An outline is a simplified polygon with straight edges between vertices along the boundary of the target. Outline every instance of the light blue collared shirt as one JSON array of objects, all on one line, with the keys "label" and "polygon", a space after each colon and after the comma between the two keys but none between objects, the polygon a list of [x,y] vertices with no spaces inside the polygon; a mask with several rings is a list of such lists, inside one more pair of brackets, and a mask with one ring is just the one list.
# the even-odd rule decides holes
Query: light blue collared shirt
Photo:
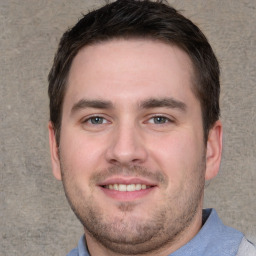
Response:
[{"label": "light blue collared shirt", "polygon": [[[230,227],[224,225],[218,216],[217,212],[213,209],[204,209],[203,212],[203,222],[204,224],[201,229],[195,237],[182,247],[168,256],[233,256],[237,255],[238,248],[244,236],[241,232]],[[90,255],[87,249],[84,236],[82,236],[78,244],[78,247],[72,250],[67,256],[90,256]]]}]

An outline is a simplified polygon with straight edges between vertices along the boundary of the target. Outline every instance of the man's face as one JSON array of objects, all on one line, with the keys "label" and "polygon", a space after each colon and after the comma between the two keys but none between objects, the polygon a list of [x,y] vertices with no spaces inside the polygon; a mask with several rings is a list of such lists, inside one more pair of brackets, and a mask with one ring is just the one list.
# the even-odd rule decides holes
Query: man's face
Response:
[{"label": "man's face", "polygon": [[193,71],[191,62],[187,54],[177,47],[154,41],[138,40],[115,40],[85,47],[79,52],[73,61],[69,75],[67,91],[64,100],[59,150],[60,162],[55,157],[54,170],[55,176],[63,181],[66,195],[74,211],[84,226],[87,239],[94,238],[111,250],[124,253],[130,252],[134,254],[157,249],[168,243],[174,243],[180,235],[190,228],[198,231],[200,222],[204,181],[207,170],[207,150],[203,141],[203,129],[200,104],[192,91]]}]

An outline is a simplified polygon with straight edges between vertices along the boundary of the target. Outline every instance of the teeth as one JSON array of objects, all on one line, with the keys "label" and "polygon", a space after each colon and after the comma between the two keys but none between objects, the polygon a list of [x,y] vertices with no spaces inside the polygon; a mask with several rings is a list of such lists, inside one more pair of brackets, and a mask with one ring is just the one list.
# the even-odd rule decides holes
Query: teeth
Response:
[{"label": "teeth", "polygon": [[122,191],[126,191],[128,186],[121,184],[119,185],[119,189],[117,190]]},{"label": "teeth", "polygon": [[141,190],[142,187],[141,184],[136,184],[135,187],[136,190]]},{"label": "teeth", "polygon": [[109,184],[111,185],[106,185],[105,188],[112,190],[116,190],[124,192],[127,191],[133,191],[144,190],[150,187],[151,186],[148,186],[144,184],[131,184],[127,185],[123,184]]}]

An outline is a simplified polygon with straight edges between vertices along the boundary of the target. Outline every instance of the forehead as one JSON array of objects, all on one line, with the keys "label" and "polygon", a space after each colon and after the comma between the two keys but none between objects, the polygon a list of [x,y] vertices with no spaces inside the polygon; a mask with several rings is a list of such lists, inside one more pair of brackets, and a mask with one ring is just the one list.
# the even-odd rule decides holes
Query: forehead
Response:
[{"label": "forehead", "polygon": [[176,46],[157,41],[141,39],[118,39],[87,46],[80,50],[72,63],[68,79],[68,85],[64,103],[68,100],[78,101],[80,97],[104,98],[113,101],[118,101],[118,99],[124,99],[143,100],[143,97],[153,97],[174,96],[182,101],[186,94],[192,94],[193,68],[192,63],[188,55],[182,50]]}]

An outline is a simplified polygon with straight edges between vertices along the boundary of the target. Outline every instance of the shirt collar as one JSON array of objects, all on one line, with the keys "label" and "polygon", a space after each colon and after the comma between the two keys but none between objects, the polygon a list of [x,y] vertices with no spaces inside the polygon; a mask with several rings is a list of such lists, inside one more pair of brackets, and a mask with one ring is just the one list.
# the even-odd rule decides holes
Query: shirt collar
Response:
[{"label": "shirt collar", "polygon": [[[203,225],[201,229],[195,237],[182,247],[173,253],[168,256],[209,256],[216,255],[231,256],[235,256],[238,249],[240,243],[243,237],[242,233],[232,228],[225,226],[222,222],[218,216],[217,212],[213,209],[204,209],[203,212]],[[83,235],[80,240],[78,244],[78,248],[79,256],[89,256],[85,241],[85,236]]]},{"label": "shirt collar", "polygon": [[195,237],[182,247],[170,255],[168,256],[195,256],[193,255],[201,256],[209,256],[216,255],[231,256],[235,256],[238,249],[240,243],[243,237],[242,233],[232,228],[225,226],[222,222],[218,216],[217,212],[213,209],[204,209],[203,212],[203,225],[201,229]]}]

